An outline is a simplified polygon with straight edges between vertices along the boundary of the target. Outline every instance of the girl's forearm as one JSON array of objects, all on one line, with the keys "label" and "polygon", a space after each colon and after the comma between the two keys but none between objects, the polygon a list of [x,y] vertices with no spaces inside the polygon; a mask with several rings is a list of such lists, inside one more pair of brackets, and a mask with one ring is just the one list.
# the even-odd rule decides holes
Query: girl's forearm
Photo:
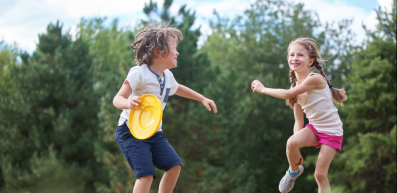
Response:
[{"label": "girl's forearm", "polygon": [[185,86],[179,84],[178,88],[175,94],[182,97],[188,98],[194,100],[200,101],[200,102],[204,100],[205,98],[204,96]]},{"label": "girl's forearm", "polygon": [[291,95],[290,97],[289,90],[281,89],[264,88],[261,93],[264,94],[278,98],[284,99],[288,99],[292,97]]}]

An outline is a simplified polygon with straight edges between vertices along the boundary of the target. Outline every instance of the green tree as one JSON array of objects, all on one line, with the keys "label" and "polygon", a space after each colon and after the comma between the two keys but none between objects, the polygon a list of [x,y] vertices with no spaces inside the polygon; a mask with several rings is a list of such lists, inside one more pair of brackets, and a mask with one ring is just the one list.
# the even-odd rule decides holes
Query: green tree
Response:
[{"label": "green tree", "polygon": [[1,90],[0,93],[2,97],[0,99],[3,98],[7,97],[8,95],[9,94],[13,92],[13,88],[11,79],[10,74],[10,70],[9,72],[10,67],[18,65],[19,63],[17,58],[19,53],[17,46],[18,45],[6,45],[3,40],[0,43],[0,70],[1,68],[0,77],[0,81],[1,79],[0,86]]},{"label": "green tree", "polygon": [[13,89],[4,98],[2,93],[0,113],[1,117],[0,122],[1,150],[1,177],[0,190],[6,192],[50,192],[56,189],[60,192],[64,191],[85,192],[94,192],[94,182],[107,180],[103,177],[101,166],[95,159],[94,152],[94,145],[97,140],[98,126],[97,119],[99,96],[93,89],[92,68],[92,58],[88,53],[88,45],[80,38],[73,41],[68,33],[62,34],[62,25],[58,22],[54,24],[49,24],[46,33],[40,35],[36,50],[31,57],[25,53],[21,55],[22,63],[18,65],[11,65],[8,72],[11,79]]},{"label": "green tree", "polygon": [[99,120],[98,134],[100,139],[95,145],[95,149],[96,159],[100,161],[104,166],[103,170],[107,173],[108,181],[96,183],[96,192],[132,192],[135,176],[131,170],[126,160],[119,149],[115,136],[115,131],[121,111],[113,106],[112,99],[121,87],[130,68],[136,65],[133,56],[133,52],[130,46],[134,38],[135,29],[128,27],[119,27],[117,19],[113,20],[109,26],[105,24],[107,18],[94,18],[92,19],[82,19],[77,28],[77,38],[83,38],[89,45],[89,53],[93,58],[93,78],[96,92],[100,94],[101,98],[100,105],[100,109],[98,114]]},{"label": "green tree", "polygon": [[[17,58],[19,53],[18,49],[16,45],[8,45],[1,41],[0,44],[0,101],[0,109],[4,108],[4,105],[8,103],[8,97],[13,94],[15,90],[13,86],[10,74],[10,68],[19,64]],[[0,166],[0,189],[5,186],[4,175],[4,169]],[[4,139],[7,128],[2,124],[0,124],[0,139]],[[0,140],[0,147],[5,147],[6,141],[4,140]],[[0,114],[0,123],[4,122],[2,114]],[[0,154],[2,158],[4,155]]]},{"label": "green tree", "polygon": [[379,8],[377,11],[377,18],[379,23],[375,32],[367,30],[368,40],[364,46],[354,54],[355,58],[351,66],[351,73],[347,78],[349,98],[341,112],[347,114],[345,130],[345,144],[343,154],[335,158],[335,166],[330,170],[338,172],[332,172],[332,180],[339,185],[336,190],[343,192],[366,192],[370,193],[381,192],[396,192],[396,105],[396,42],[397,38],[396,31],[396,7],[395,0],[391,13]]}]

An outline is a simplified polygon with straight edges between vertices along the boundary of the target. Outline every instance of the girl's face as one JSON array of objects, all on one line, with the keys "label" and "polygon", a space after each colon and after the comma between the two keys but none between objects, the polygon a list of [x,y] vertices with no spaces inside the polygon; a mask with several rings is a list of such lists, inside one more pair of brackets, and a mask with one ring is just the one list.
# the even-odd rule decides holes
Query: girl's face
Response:
[{"label": "girl's face", "polygon": [[310,71],[310,66],[313,64],[314,60],[314,59],[309,57],[309,51],[302,46],[303,45],[296,44],[294,45],[292,45],[289,51],[288,60],[289,65],[292,70],[296,72]]}]

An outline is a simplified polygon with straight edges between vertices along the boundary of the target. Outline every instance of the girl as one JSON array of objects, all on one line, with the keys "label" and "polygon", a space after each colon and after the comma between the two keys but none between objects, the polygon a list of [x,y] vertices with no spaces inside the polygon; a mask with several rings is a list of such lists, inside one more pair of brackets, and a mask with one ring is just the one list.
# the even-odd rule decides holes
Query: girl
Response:
[{"label": "girl", "polygon": [[[257,80],[253,81],[251,87],[253,91],[264,94],[283,99],[287,99],[287,103],[294,111],[295,122],[294,129],[294,134],[288,139],[286,151],[290,167],[280,182],[279,187],[280,192],[285,193],[290,192],[294,185],[295,179],[302,174],[304,169],[302,165],[303,159],[299,148],[313,146],[319,148],[321,147],[315,170],[315,176],[319,189],[320,193],[330,192],[330,186],[327,175],[330,164],[334,156],[336,151],[341,151],[343,135],[342,123],[333,102],[343,105],[343,101],[347,99],[344,89],[339,89],[333,88],[319,63],[324,61],[320,55],[317,43],[313,39],[307,38],[300,38],[291,42],[288,48],[288,55],[287,57],[290,68],[290,72],[291,90],[266,88],[262,83]],[[309,124],[302,128],[304,124],[304,120],[303,111],[309,120]],[[315,67],[320,74],[311,72],[311,67]]]}]

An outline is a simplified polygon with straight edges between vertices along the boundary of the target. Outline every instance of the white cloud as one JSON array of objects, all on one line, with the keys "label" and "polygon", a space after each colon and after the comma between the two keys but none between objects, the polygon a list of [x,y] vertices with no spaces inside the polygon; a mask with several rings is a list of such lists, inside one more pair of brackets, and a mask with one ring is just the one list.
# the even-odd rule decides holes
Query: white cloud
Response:
[{"label": "white cloud", "polygon": [[[121,24],[134,24],[141,19],[145,18],[142,9],[149,0],[117,0],[113,1],[103,0],[71,0],[67,1],[51,0],[1,0],[0,15],[0,38],[4,39],[7,43],[17,42],[21,48],[30,52],[35,49],[35,44],[38,40],[38,34],[45,33],[47,25],[51,22],[54,23],[58,20],[64,24],[64,30],[71,29],[71,32],[75,32],[75,27],[79,22],[82,17],[103,17],[114,18],[119,17]],[[329,3],[324,0],[289,0],[295,2],[303,2],[306,9],[317,11],[322,22],[328,22],[354,18],[354,22],[352,26],[353,32],[357,34],[357,38],[360,42],[365,36],[365,33],[361,26],[363,22],[371,29],[374,29],[377,23],[375,11],[368,12],[363,9],[354,6],[348,5],[341,0],[338,0],[333,3]],[[237,15],[243,15],[243,12],[256,0],[215,0],[211,1],[189,0],[174,0],[174,5],[170,8],[173,15],[177,13],[181,5],[187,4],[187,8],[196,11],[196,22],[194,27],[202,26],[201,30],[204,36],[199,40],[202,42],[205,36],[211,33],[207,20],[214,19],[213,10],[216,9],[219,14],[223,17],[233,18]],[[391,8],[391,4],[393,0],[378,0],[379,5]],[[158,8],[162,8],[163,0],[153,0],[158,3]]]},{"label": "white cloud", "polygon": [[81,17],[101,17],[106,16],[112,18],[128,14],[133,22],[138,20],[137,16],[142,15],[142,10],[145,1],[117,0],[118,1],[95,0],[87,0],[83,1],[77,0],[62,1],[54,0],[31,0],[27,1],[19,0],[5,0],[2,4],[2,8],[0,8],[0,37],[8,43],[18,42],[19,47],[30,52],[35,49],[35,42],[38,43],[38,34],[45,33],[47,25],[51,22],[54,23],[58,20],[62,23],[65,31],[71,29],[71,32],[75,32],[75,27],[80,21]]},{"label": "white cloud", "polygon": [[393,2],[393,0],[378,0],[379,5],[382,7],[382,10],[385,6],[387,10],[388,11],[390,12],[392,8]]},{"label": "white cloud", "polygon": [[330,23],[334,22],[338,22],[344,19],[353,19],[353,22],[351,26],[352,32],[356,34],[356,43],[362,42],[366,37],[364,29],[362,27],[363,22],[367,27],[369,29],[375,29],[376,22],[376,12],[374,11],[368,12],[361,8],[346,4],[345,2],[338,0],[332,3],[324,1],[325,0],[320,1],[316,0],[292,0],[295,2],[299,2],[304,3],[306,9],[313,10],[317,12],[322,23],[325,24],[326,22]]}]

